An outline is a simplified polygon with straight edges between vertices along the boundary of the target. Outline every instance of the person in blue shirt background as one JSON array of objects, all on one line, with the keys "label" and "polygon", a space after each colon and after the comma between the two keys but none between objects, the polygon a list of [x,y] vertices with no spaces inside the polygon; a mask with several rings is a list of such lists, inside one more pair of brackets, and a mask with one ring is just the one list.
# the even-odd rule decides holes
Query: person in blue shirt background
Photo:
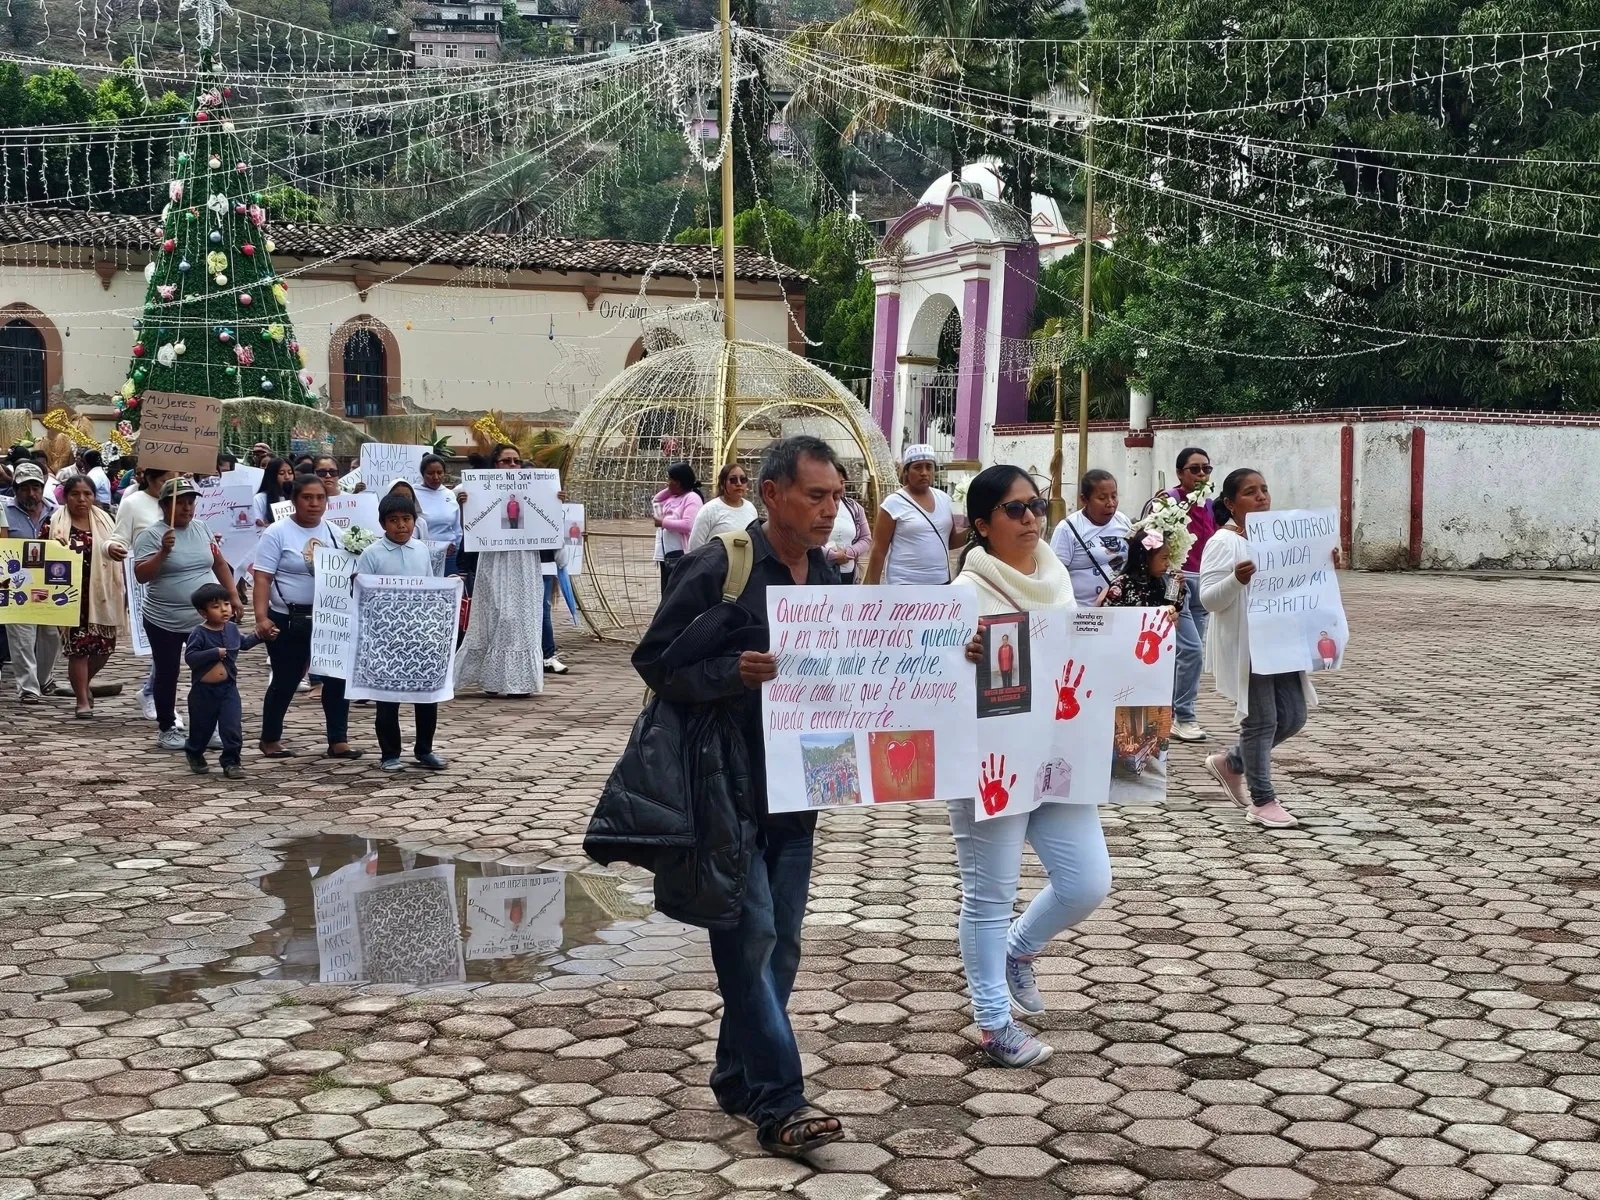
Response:
[{"label": "person in blue shirt background", "polygon": [[[425,544],[414,537],[417,515],[416,502],[412,496],[391,491],[379,503],[379,521],[386,536],[365,549],[357,561],[356,574],[431,577],[431,556]],[[404,769],[399,721],[399,703],[376,701],[375,731],[379,742],[382,768],[388,772]],[[437,723],[437,703],[414,704],[416,732],[413,754],[416,762],[427,770],[444,770],[448,763],[431,749]]]}]

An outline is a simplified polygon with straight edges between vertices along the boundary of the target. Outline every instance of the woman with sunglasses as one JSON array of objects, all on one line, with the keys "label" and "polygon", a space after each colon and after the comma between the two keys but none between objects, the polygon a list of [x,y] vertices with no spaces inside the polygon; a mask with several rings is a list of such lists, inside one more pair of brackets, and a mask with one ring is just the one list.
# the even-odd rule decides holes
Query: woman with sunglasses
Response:
[{"label": "woman with sunglasses", "polygon": [[[948,804],[962,884],[959,945],[984,1052],[997,1064],[1024,1068],[1049,1058],[1053,1048],[1013,1020],[1013,1008],[1035,1017],[1045,1011],[1032,963],[1052,938],[1092,914],[1111,889],[1110,861],[1096,806],[1053,802],[1025,813],[976,821],[972,797]],[[976,475],[965,497],[970,536],[954,583],[975,587],[980,615],[1077,607],[1069,574],[1042,537],[1047,507],[1026,471],[1014,466],[992,466]],[[1020,918],[1013,918],[1025,842],[1032,846],[1048,873],[1048,882]],[[982,662],[983,644],[976,636],[966,649],[969,662]]]},{"label": "woman with sunglasses", "polygon": [[1202,601],[1199,579],[1204,549],[1218,527],[1212,501],[1206,498],[1214,470],[1206,450],[1188,446],[1177,455],[1178,483],[1165,493],[1174,500],[1189,505],[1189,529],[1195,540],[1181,567],[1185,581],[1184,594],[1178,608],[1172,737],[1183,742],[1203,742],[1209,736],[1197,722],[1196,702],[1201,680],[1203,654],[1209,617]]},{"label": "woman with sunglasses", "polygon": [[[478,683],[486,695],[503,695],[511,699],[523,699],[543,690],[544,664],[542,641],[544,584],[539,550],[478,551],[468,628],[458,652],[456,687]],[[516,470],[522,466],[519,450],[511,444],[499,444],[490,455],[491,469]]]},{"label": "woman with sunglasses", "polygon": [[321,455],[314,458],[312,474],[323,483],[326,498],[330,499],[341,494],[340,485],[341,471],[336,458],[330,455]]},{"label": "woman with sunglasses", "polygon": [[741,531],[760,518],[755,506],[748,498],[750,478],[747,469],[736,462],[722,466],[717,476],[716,495],[703,504],[696,515],[688,538],[687,553],[696,550],[721,533]]}]

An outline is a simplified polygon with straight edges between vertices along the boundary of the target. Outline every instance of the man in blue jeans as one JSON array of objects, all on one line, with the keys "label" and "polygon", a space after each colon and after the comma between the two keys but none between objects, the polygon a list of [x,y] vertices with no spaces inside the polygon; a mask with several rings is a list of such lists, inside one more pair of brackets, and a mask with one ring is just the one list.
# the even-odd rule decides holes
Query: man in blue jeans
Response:
[{"label": "man in blue jeans", "polygon": [[[1209,736],[1197,722],[1196,703],[1202,672],[1203,650],[1209,617],[1199,598],[1199,568],[1205,546],[1217,528],[1211,500],[1191,504],[1188,529],[1196,538],[1183,565],[1186,587],[1177,622],[1177,655],[1175,670],[1172,737],[1182,742],[1202,742]],[[1181,451],[1177,460],[1178,484],[1165,493],[1181,503],[1209,482],[1212,472],[1209,456],[1203,449],[1188,447]]]},{"label": "man in blue jeans", "polygon": [[[682,704],[736,703],[750,760],[751,806],[761,817],[759,841],[745,872],[740,921],[736,928],[710,930],[710,946],[725,1009],[710,1086],[723,1110],[756,1123],[758,1142],[771,1153],[798,1158],[843,1136],[840,1121],[806,1104],[800,1055],[786,1008],[801,957],[801,925],[807,901],[816,817],[814,813],[767,813],[760,685],[777,676],[776,655],[765,651],[731,652],[673,668],[663,664],[663,655],[695,620],[719,606],[730,565],[723,542],[715,538],[677,562],[653,620],[633,655],[633,664],[648,685],[665,698]],[[752,560],[749,580],[736,602],[749,618],[741,633],[752,644],[766,645],[767,587],[841,582],[825,551],[843,493],[836,455],[826,442],[803,434],[777,442],[767,450],[762,466],[761,493],[768,520],[749,527]]]}]

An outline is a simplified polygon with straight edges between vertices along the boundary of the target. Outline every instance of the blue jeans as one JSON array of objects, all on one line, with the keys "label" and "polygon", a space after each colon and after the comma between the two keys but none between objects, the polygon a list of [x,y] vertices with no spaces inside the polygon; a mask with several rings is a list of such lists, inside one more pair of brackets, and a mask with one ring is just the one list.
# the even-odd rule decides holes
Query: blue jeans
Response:
[{"label": "blue jeans", "polygon": [[798,1048],[786,1009],[801,957],[801,925],[806,905],[812,861],[813,834],[792,833],[770,825],[749,866],[740,925],[732,930],[710,930],[709,940],[724,1007],[711,1088],[723,1110],[747,1117],[765,1129],[805,1104],[803,1075]]},{"label": "blue jeans", "polygon": [[555,656],[557,652],[552,616],[554,592],[558,581],[556,576],[544,576],[544,595],[542,637],[542,656],[547,659]]},{"label": "blue jeans", "polygon": [[1253,805],[1265,805],[1277,799],[1271,779],[1271,753],[1274,747],[1301,731],[1308,719],[1302,672],[1261,675],[1251,672],[1248,683],[1248,711],[1242,720],[1239,741],[1227,753],[1227,764],[1230,769],[1245,775]]},{"label": "blue jeans", "polygon": [[1184,571],[1185,593],[1177,620],[1177,651],[1174,686],[1173,717],[1177,722],[1192,722],[1196,720],[1195,706],[1202,674],[1203,649],[1210,616],[1200,601],[1200,578],[1198,572]]},{"label": "blue jeans", "polygon": [[[1109,892],[1112,883],[1110,861],[1096,805],[1047,803],[1031,812],[976,821],[972,798],[948,802],[962,885],[962,898],[958,929],[959,945],[977,1022],[984,1031],[1002,1028],[1011,1021],[1011,1002],[1005,974],[1007,956],[1025,958],[1039,954],[1052,938],[1092,914]],[[1013,919],[1025,841],[1032,846],[1048,873],[1048,882],[1020,918]]]}]

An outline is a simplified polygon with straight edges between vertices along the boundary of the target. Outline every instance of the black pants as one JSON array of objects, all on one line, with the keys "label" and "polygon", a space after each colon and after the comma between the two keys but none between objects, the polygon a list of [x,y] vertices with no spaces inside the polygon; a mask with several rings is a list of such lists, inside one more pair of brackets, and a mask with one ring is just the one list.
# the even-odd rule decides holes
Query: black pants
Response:
[{"label": "black pants", "polygon": [[187,754],[203,757],[214,731],[219,734],[222,744],[220,762],[222,766],[240,765],[242,746],[242,707],[236,681],[226,679],[220,682],[206,683],[197,679],[192,683],[188,698],[189,730],[185,750]]},{"label": "black pants", "polygon": [[660,564],[660,579],[661,591],[663,596],[673,569],[683,557],[683,551],[668,552]]},{"label": "black pants", "polygon": [[181,667],[189,631],[171,632],[155,626],[146,618],[144,627],[151,650],[151,693],[155,703],[159,731],[165,732],[176,726],[176,699]]},{"label": "black pants", "polygon": [[[402,751],[402,741],[399,720],[400,703],[377,701],[376,706],[375,726],[381,758],[385,760],[399,758]],[[431,752],[437,721],[438,704],[414,704],[416,735],[412,754],[420,756]]]},{"label": "black pants", "polygon": [[[272,609],[268,615],[279,630],[278,636],[265,644],[272,670],[272,680],[264,699],[260,741],[266,745],[282,741],[284,719],[311,658],[311,626],[309,614],[294,616]],[[332,746],[348,741],[348,703],[345,697],[345,681],[334,678],[323,678],[321,698],[328,744]]]}]

